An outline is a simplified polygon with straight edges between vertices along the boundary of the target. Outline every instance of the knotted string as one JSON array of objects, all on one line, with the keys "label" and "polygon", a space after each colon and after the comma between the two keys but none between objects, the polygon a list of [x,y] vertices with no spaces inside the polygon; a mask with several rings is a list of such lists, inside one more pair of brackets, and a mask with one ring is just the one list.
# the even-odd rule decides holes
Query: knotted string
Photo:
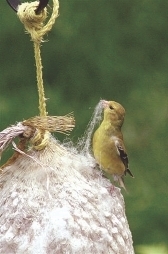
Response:
[{"label": "knotted string", "polygon": [[47,17],[47,9],[45,8],[39,13],[41,14],[36,15],[35,10],[37,7],[39,3],[37,1],[29,3],[23,3],[19,6],[17,14],[19,18],[24,25],[26,30],[30,35],[32,40],[34,43],[34,51],[36,67],[37,84],[39,97],[39,110],[40,116],[45,116],[47,115],[46,106],[46,101],[45,97],[43,81],[42,68],[42,62],[41,58],[40,45],[43,40],[43,36],[48,32],[50,31],[55,21],[58,16],[59,3],[57,0],[53,0],[53,9],[52,14],[49,20],[45,26],[44,22]]},{"label": "knotted string", "polygon": [[[39,4],[39,2],[38,1],[27,3],[29,2],[23,3],[19,6],[17,14],[21,22],[23,23],[27,33],[29,33],[34,44],[34,52],[36,67],[36,72],[37,84],[39,99],[39,113],[40,117],[46,117],[47,115],[46,106],[46,102],[44,88],[43,79],[41,54],[40,49],[40,45],[43,40],[43,36],[50,31],[55,21],[58,16],[59,3],[58,0],[53,0],[53,6],[52,13],[50,18],[46,24],[45,23],[47,16],[47,10],[45,7],[38,15],[34,12]],[[37,127],[39,131],[36,131],[36,135],[34,139],[34,147],[36,150],[40,150],[44,148],[47,144],[50,136],[48,131]]]}]

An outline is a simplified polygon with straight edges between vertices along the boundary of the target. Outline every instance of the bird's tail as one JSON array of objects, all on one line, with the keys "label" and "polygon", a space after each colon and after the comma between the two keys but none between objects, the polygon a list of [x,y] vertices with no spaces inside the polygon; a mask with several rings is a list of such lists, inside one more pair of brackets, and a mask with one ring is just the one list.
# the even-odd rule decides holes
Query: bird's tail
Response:
[{"label": "bird's tail", "polygon": [[131,177],[135,178],[134,177],[129,168],[127,168],[126,173],[128,173]]},{"label": "bird's tail", "polygon": [[124,184],[124,180],[123,177],[118,177],[118,182],[120,186],[121,187],[127,192],[126,188]]}]

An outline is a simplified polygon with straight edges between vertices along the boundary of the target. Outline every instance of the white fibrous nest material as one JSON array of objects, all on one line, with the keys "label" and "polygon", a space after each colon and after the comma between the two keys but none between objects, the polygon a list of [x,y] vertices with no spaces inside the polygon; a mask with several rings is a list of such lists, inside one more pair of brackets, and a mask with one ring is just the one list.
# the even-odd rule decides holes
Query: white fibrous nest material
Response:
[{"label": "white fibrous nest material", "polygon": [[91,156],[78,152],[72,147],[68,147],[59,143],[51,136],[48,144],[44,150],[36,151],[32,149],[25,154],[21,154],[13,164],[4,168],[0,178],[0,253],[9,254],[17,253],[18,254],[77,254],[97,254],[102,253],[109,254],[130,254],[134,253],[131,234],[125,213],[124,201],[119,188],[114,187],[110,192],[111,183],[101,175],[100,171],[96,169],[95,162]]}]

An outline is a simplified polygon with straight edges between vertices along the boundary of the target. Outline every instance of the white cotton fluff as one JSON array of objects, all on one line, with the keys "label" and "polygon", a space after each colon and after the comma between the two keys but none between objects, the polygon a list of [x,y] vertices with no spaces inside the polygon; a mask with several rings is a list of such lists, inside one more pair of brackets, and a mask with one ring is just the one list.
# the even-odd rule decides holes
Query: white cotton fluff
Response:
[{"label": "white cotton fluff", "polygon": [[18,158],[12,165],[5,168],[0,178],[1,189],[0,194],[0,253],[35,254],[88,254],[93,253],[130,254],[134,253],[131,234],[125,213],[124,201],[119,188],[114,187],[113,193],[108,192],[111,184],[107,179],[103,178],[100,171],[95,168],[95,162],[92,157],[61,145],[51,136],[48,146],[42,151],[29,150],[28,155],[21,154]]}]

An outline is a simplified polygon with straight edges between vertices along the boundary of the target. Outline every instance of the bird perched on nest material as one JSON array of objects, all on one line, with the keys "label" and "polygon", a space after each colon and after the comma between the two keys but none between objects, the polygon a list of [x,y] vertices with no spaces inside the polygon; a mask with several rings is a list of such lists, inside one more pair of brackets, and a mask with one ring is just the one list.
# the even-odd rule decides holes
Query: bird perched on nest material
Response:
[{"label": "bird perched on nest material", "polygon": [[93,136],[93,150],[94,156],[96,160],[102,169],[109,175],[113,175],[115,182],[116,180],[120,183],[118,184],[125,189],[124,181],[123,178],[126,173],[133,177],[133,176],[128,166],[128,159],[126,151],[123,140],[123,136],[121,130],[124,120],[125,113],[125,109],[118,103],[114,101],[108,101],[102,100],[101,103],[104,110],[104,118],[98,129],[95,132]]}]

